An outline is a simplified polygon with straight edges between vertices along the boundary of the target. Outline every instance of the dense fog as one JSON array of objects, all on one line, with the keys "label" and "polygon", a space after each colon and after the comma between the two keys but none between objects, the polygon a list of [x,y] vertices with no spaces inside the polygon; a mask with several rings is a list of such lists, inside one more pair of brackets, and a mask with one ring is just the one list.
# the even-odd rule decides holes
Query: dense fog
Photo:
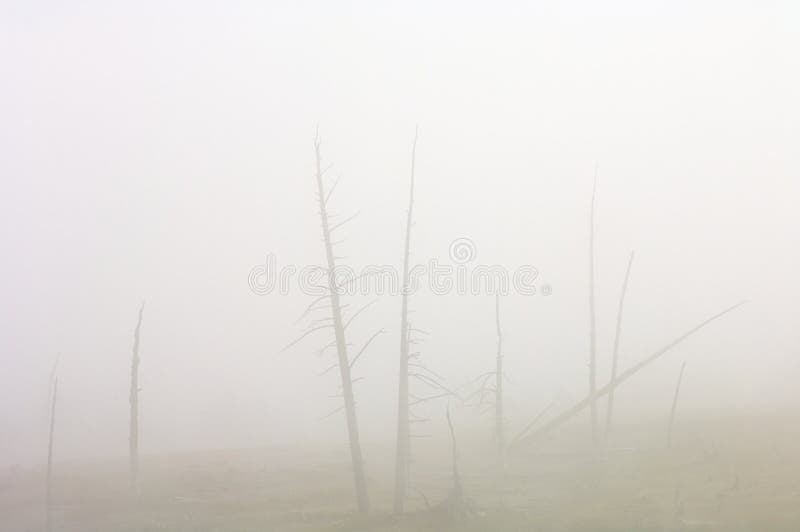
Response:
[{"label": "dense fog", "polygon": [[[139,306],[145,301],[139,350],[141,453],[344,443],[348,438],[339,408],[339,378],[332,353],[317,354],[333,337],[323,329],[285,350],[304,330],[303,312],[313,300],[292,277],[286,293],[255,293],[251,278],[272,260],[277,269],[325,264],[316,187],[314,141],[318,129],[326,187],[339,180],[329,204],[343,218],[360,213],[338,231],[337,255],[357,273],[371,265],[402,269],[413,137],[417,129],[411,265],[454,264],[453,241],[470,246],[464,269],[496,265],[511,273],[525,267],[535,268],[534,295],[513,289],[501,298],[507,423],[513,434],[551,402],[565,407],[587,394],[589,338],[589,212],[596,171],[595,246],[598,384],[609,381],[618,300],[629,254],[635,249],[619,348],[621,367],[629,367],[709,316],[744,299],[748,302],[688,339],[618,390],[616,414],[620,420],[667,416],[681,364],[686,361],[680,403],[681,416],[775,411],[800,407],[800,381],[798,202],[800,195],[800,39],[797,6],[791,3],[710,2],[704,3],[572,2],[535,7],[513,1],[490,8],[473,3],[341,3],[81,2],[11,1],[1,5],[0,164],[0,293],[0,465],[37,466],[46,460],[51,371],[60,353],[56,459],[77,460],[127,456],[131,351]],[[496,346],[495,297],[487,290],[438,293],[425,281],[409,296],[410,322],[430,334],[414,350],[454,389],[493,369]],[[348,298],[352,310],[375,300],[346,330],[353,354],[377,330],[383,328],[353,370],[362,442],[392,445],[396,428],[400,295],[365,293]],[[452,401],[459,426],[490,434],[491,417]],[[433,434],[447,435],[442,402],[425,407]]]}]

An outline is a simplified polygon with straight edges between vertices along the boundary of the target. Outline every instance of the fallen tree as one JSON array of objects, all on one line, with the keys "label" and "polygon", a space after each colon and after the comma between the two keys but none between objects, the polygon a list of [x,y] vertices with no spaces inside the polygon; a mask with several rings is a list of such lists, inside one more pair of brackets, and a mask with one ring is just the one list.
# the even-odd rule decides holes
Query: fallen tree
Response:
[{"label": "fallen tree", "polygon": [[670,342],[641,361],[620,374],[617,378],[613,379],[606,385],[596,390],[595,394],[587,396],[560,414],[529,434],[520,438],[514,446],[533,442],[567,422],[593,403],[599,398],[609,394],[626,381],[679,344],[709,324],[743,304],[742,301],[710,317]]}]

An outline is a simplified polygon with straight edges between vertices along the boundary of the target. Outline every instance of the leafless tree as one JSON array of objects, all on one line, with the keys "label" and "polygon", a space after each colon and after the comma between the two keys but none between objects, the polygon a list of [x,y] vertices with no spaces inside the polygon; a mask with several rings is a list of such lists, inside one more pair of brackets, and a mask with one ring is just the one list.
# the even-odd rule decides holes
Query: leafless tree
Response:
[{"label": "leafless tree", "polygon": [[[409,276],[411,248],[411,231],[413,224],[414,187],[417,131],[412,144],[409,200],[407,213],[401,297],[400,352],[400,363],[398,371],[398,409],[395,472],[394,512],[399,513],[404,510],[406,494],[409,487],[409,480],[411,461],[411,438],[416,435],[411,432],[411,424],[418,424],[428,420],[413,413],[413,407],[427,402],[456,394],[445,386],[443,377],[426,366],[421,359],[420,350],[411,352],[412,346],[420,342],[420,336],[428,335],[427,331],[413,327],[409,320],[409,293],[411,289]],[[410,385],[413,380],[430,391],[422,395],[411,393]]]},{"label": "leafless tree", "polygon": [[672,403],[670,415],[669,419],[667,444],[668,448],[671,448],[672,444],[673,424],[674,426],[675,415],[683,376],[686,364],[686,361],[684,361],[681,367]]},{"label": "leafless tree", "polygon": [[463,499],[463,490],[458,465],[458,455],[456,438],[450,414],[449,404],[446,410],[446,417],[451,438],[452,448],[452,468],[454,488],[453,488],[454,496],[459,499]]},{"label": "leafless tree", "polygon": [[481,374],[467,385],[477,384],[477,389],[466,396],[467,405],[478,407],[482,413],[484,408],[494,406],[494,418],[493,437],[497,450],[497,457],[499,465],[504,469],[506,458],[506,445],[505,432],[503,383],[505,378],[503,367],[503,338],[500,319],[500,296],[499,291],[495,296],[495,327],[497,338],[497,344],[494,370]]},{"label": "leafless tree", "polygon": [[450,520],[456,523],[460,523],[471,516],[472,510],[465,496],[458,465],[458,453],[456,437],[450,414],[449,404],[446,410],[446,418],[451,438],[452,448],[452,467],[453,487],[449,497],[446,503],[449,513]]},{"label": "leafless tree", "polygon": [[[612,366],[611,379],[612,383],[616,379],[618,367],[618,357],[624,306],[628,283],[635,252],[631,252],[628,263],[622,287],[618,308],[616,327],[612,357]],[[613,415],[614,399],[614,389],[612,388],[608,395],[608,403],[606,413],[605,435],[604,440],[608,439],[610,433]]]},{"label": "leafless tree", "polygon": [[417,134],[416,131],[412,147],[409,200],[407,213],[401,298],[400,351],[400,364],[398,372],[398,406],[395,475],[394,510],[397,514],[403,511],[408,480],[408,474],[410,455],[409,357],[410,328],[408,322],[409,270],[412,220],[413,212],[415,165]]},{"label": "leafless tree", "polygon": [[143,301],[138,314],[137,323],[134,332],[134,339],[132,351],[129,399],[130,406],[129,449],[129,465],[130,485],[131,489],[134,493],[138,492],[138,471],[139,467],[138,444],[139,437],[138,434],[138,397],[140,389],[138,382],[138,372],[140,361],[139,352],[141,327],[144,307]]},{"label": "leafless tree", "polygon": [[382,329],[373,334],[354,357],[350,359],[348,352],[349,345],[346,339],[346,329],[373,301],[354,312],[345,320],[344,311],[346,305],[341,304],[340,295],[348,283],[357,281],[352,279],[339,283],[336,274],[336,265],[337,257],[334,253],[333,233],[356,216],[332,223],[333,214],[329,211],[328,202],[337,184],[326,190],[323,177],[326,170],[322,169],[321,142],[318,131],[314,140],[316,171],[316,181],[319,210],[326,261],[325,269],[327,280],[326,293],[313,301],[304,312],[303,317],[313,312],[324,310],[330,310],[330,317],[312,321],[308,328],[296,339],[285,347],[284,351],[316,331],[333,329],[335,339],[321,349],[320,354],[330,348],[336,348],[337,362],[321,373],[338,368],[342,393],[343,405],[328,415],[332,415],[344,409],[345,414],[358,509],[359,513],[369,513],[370,504],[360,440],[353,386],[356,381],[352,376],[352,368],[375,338],[384,332]]},{"label": "leafless tree", "polygon": [[315,141],[316,174],[321,221],[328,273],[328,290],[338,358],[338,364],[340,373],[346,419],[355,484],[358,509],[361,513],[369,513],[370,505],[366,482],[353,390],[353,382],[351,374],[351,363],[349,359],[345,334],[345,328],[339,296],[339,289],[336,284],[335,269],[336,262],[331,235],[332,230],[327,205],[328,196],[325,191],[321,158],[321,141],[317,133]]}]

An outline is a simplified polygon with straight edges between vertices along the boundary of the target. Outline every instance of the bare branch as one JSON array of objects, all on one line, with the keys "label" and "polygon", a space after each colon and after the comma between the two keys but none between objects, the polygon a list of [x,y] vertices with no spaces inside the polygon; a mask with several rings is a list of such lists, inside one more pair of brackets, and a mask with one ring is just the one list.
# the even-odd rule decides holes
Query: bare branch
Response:
[{"label": "bare branch", "polygon": [[378,299],[374,299],[355,312],[347,321],[344,325],[343,329],[347,329],[347,328],[354,319],[365,310],[378,301]]},{"label": "bare branch", "polygon": [[331,232],[331,233],[345,224],[350,221],[354,219],[360,215],[360,212],[357,212],[357,213],[335,224],[329,228],[329,232]]},{"label": "bare branch", "polygon": [[326,350],[332,347],[336,347],[337,345],[336,341],[334,339],[333,341],[327,344],[321,348],[318,352],[318,356],[322,356]]},{"label": "bare branch", "polygon": [[421,364],[417,363],[408,363],[409,367],[413,367],[418,369],[421,370],[426,371],[438,379],[442,380],[442,381],[446,380],[443,376]]},{"label": "bare branch", "polygon": [[306,337],[316,331],[334,327],[331,325],[324,325],[320,326],[317,326],[310,329],[305,332],[299,337],[284,347],[280,352],[284,352],[295,345],[301,341]]},{"label": "bare branch", "polygon": [[331,196],[337,187],[341,179],[342,178],[337,178],[333,185],[330,188],[327,194],[326,195],[323,204],[327,204]]},{"label": "bare branch", "polygon": [[408,406],[412,406],[440,398],[452,396],[452,393],[442,393],[435,395],[426,397],[418,398],[410,402]]},{"label": "bare branch", "polygon": [[344,410],[344,406],[341,406],[319,418],[318,419],[317,421],[321,421],[326,419]]},{"label": "bare branch", "polygon": [[424,374],[415,372],[410,372],[408,377],[413,377],[425,383],[434,388],[436,388],[448,393],[453,396],[460,400],[461,398],[457,393],[449,389],[441,383],[435,379]]},{"label": "bare branch", "polygon": [[328,367],[317,375],[322,376],[326,374],[332,370],[338,367],[338,362],[337,362]]},{"label": "bare branch", "polygon": [[367,341],[361,349],[353,358],[350,363],[351,369],[355,364],[356,362],[362,354],[374,339],[378,336],[387,332],[383,329],[380,330],[373,334]]}]

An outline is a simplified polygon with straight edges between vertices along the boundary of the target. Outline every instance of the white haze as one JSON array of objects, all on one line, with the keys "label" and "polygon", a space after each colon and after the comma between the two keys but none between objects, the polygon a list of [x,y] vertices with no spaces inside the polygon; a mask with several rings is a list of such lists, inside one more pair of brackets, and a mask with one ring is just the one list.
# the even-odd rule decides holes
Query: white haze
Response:
[{"label": "white haze", "polygon": [[[355,2],[332,7],[323,2],[3,2],[0,6],[0,249],[0,463],[40,463],[46,444],[48,378],[59,352],[58,458],[126,455],[129,363],[138,306],[146,299],[140,358],[142,452],[346,441],[341,416],[319,419],[339,405],[337,375],[316,376],[330,364],[314,352],[328,341],[323,333],[280,353],[302,330],[295,322],[311,298],[302,294],[256,296],[248,288],[248,272],[272,252],[280,265],[321,264],[324,258],[315,200],[313,136],[318,124],[332,177],[343,177],[331,201],[341,213],[362,212],[347,229],[342,251],[351,266],[401,264],[413,128],[419,125],[413,261],[446,260],[450,241],[463,236],[475,241],[480,264],[534,265],[553,294],[503,298],[509,420],[513,428],[528,422],[556,394],[564,401],[586,394],[588,349],[588,213],[594,167],[598,165],[597,266],[600,381],[608,378],[617,300],[628,254],[636,249],[622,340],[622,365],[628,366],[719,309],[746,298],[750,302],[682,345],[620,390],[618,416],[665,415],[681,362],[688,359],[681,410],[724,412],[798,405],[800,377],[798,203],[800,199],[800,12],[793,2],[635,2],[569,2],[531,8],[524,3],[406,2],[394,6]],[[492,296],[435,296],[424,289],[411,298],[413,324],[432,333],[421,347],[428,364],[455,386],[491,369],[495,345]],[[380,326],[388,329],[358,364],[356,395],[364,441],[393,441],[400,299],[384,295],[354,326],[349,340],[358,345]],[[472,417],[469,423],[489,429],[491,420]]]}]

